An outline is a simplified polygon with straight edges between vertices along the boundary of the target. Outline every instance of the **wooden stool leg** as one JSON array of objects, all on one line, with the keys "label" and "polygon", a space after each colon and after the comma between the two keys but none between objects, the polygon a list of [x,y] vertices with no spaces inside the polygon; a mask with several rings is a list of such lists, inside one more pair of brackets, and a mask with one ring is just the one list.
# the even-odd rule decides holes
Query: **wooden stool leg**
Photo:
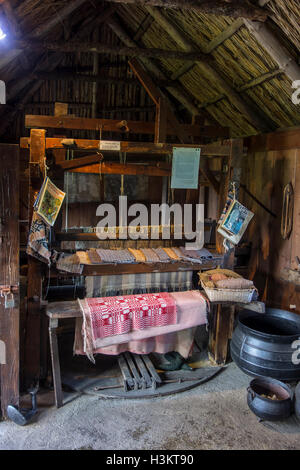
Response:
[{"label": "wooden stool leg", "polygon": [[58,319],[50,319],[49,328],[50,349],[51,355],[52,369],[54,386],[55,402],[57,409],[63,405],[63,395],[61,379],[61,374],[60,367],[58,346],[57,335]]}]

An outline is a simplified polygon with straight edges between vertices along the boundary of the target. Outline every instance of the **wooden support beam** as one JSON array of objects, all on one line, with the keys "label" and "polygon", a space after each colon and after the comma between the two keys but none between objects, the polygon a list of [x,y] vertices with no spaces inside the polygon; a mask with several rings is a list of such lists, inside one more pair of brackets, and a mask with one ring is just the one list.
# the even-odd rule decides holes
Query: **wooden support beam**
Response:
[{"label": "wooden support beam", "polygon": [[19,406],[19,385],[20,363],[20,337],[19,282],[19,183],[18,179],[19,171],[19,148],[17,145],[5,144],[0,144],[0,191],[1,195],[0,202],[0,286],[6,286],[13,287],[13,291],[14,305],[10,307],[5,306],[5,297],[0,298],[0,382],[1,386],[0,393],[2,416],[7,418],[7,405]]},{"label": "wooden support beam", "polygon": [[[270,125],[266,120],[266,118],[261,117],[258,108],[245,102],[245,97],[241,97],[238,93],[221,75],[213,66],[208,63],[207,60],[198,60],[198,67],[203,70],[203,74],[222,90],[229,100],[244,116],[255,128],[264,131],[270,130]],[[191,51],[195,51],[195,46],[189,39],[185,37],[183,33],[159,10],[147,7],[147,11],[153,16],[158,23],[183,50],[191,52]]]},{"label": "wooden support beam", "polygon": [[266,25],[256,22],[248,20],[245,20],[244,23],[251,33],[256,39],[260,45],[264,48],[273,60],[277,63],[279,68],[283,71],[290,80],[295,81],[300,79],[300,65],[296,61],[290,52],[282,45],[280,41],[276,36],[274,32]]},{"label": "wooden support beam", "polygon": [[[171,144],[161,143],[157,144],[148,142],[136,142],[120,141],[120,151],[129,154],[136,154],[168,155],[172,153],[174,146],[178,147],[199,148],[199,144]],[[217,142],[203,145],[201,145],[201,155],[205,156],[224,157],[230,155],[230,145],[224,145],[221,143]],[[80,139],[72,139],[74,144],[75,148],[92,152],[99,151],[100,140]],[[62,143],[62,138],[46,138],[46,149],[61,149],[66,148]],[[28,150],[31,146],[31,139],[27,137],[22,137],[20,140],[20,147]],[[113,150],[109,151],[100,150],[102,153],[107,152],[114,152]]]},{"label": "wooden support beam", "polygon": [[[223,365],[227,362],[229,341],[232,335],[234,314],[235,307],[223,305],[221,303],[213,308],[210,326],[209,355],[213,362],[219,365]],[[222,190],[219,194],[219,209],[223,210],[227,196],[231,181],[233,181],[237,184],[236,189],[238,190],[241,174],[241,170],[243,154],[243,139],[235,139],[231,141],[231,148],[230,155],[228,160],[229,170],[222,183]],[[224,255],[223,264],[223,268],[234,270],[234,263],[235,247],[231,248],[224,254],[223,238],[217,233],[217,242],[221,251]]]},{"label": "wooden support beam", "polygon": [[104,77],[103,74],[92,75],[84,74],[79,74],[75,71],[71,72],[58,72],[60,71],[48,72],[38,71],[28,75],[32,81],[33,79],[43,80],[51,80],[78,81],[108,84],[126,84],[139,85],[139,83],[136,79],[126,78],[118,78]]},{"label": "wooden support beam", "polygon": [[[103,132],[107,131],[120,133],[119,120],[107,119],[80,118],[63,116],[57,117],[53,116],[31,115],[25,115],[25,127],[32,128],[42,128],[69,129],[92,130],[98,131],[101,127]],[[187,124],[179,124],[181,131],[179,132],[183,132],[188,136],[199,137],[203,136],[219,138],[228,138],[229,133],[229,129],[215,126],[202,126]],[[153,122],[135,121],[126,121],[129,133],[154,134],[155,132],[155,126]],[[178,129],[174,130],[174,125],[170,122],[166,129],[167,135],[177,135]]]},{"label": "wooden support beam", "polygon": [[256,7],[244,0],[217,0],[213,1],[209,0],[203,0],[199,1],[195,0],[105,0],[108,2],[126,4],[131,4],[139,6],[154,6],[168,9],[192,10],[207,14],[226,16],[230,16],[236,18],[242,17],[260,21],[265,21],[269,13],[260,7]]},{"label": "wooden support beam", "polygon": [[202,164],[200,168],[200,169],[203,175],[209,182],[212,186],[216,192],[218,194],[220,191],[220,184],[218,180],[215,177],[213,173],[210,169],[209,166],[209,162],[207,157],[203,157],[201,158]]},{"label": "wooden support beam", "polygon": [[[121,56],[154,58],[161,59],[170,59],[186,61],[197,61],[204,58],[204,54],[198,51],[192,52],[184,52],[175,50],[171,50],[151,48],[132,47],[108,45],[101,43],[92,43],[80,41],[71,41],[67,42],[61,41],[47,41],[21,40],[14,43],[18,49],[29,49],[32,51],[39,51],[44,49],[52,51],[63,52],[72,52],[77,53],[82,52],[84,53],[95,52],[99,54],[109,54]],[[7,48],[1,48],[0,51],[5,54],[7,53]]]},{"label": "wooden support beam", "polygon": [[156,106],[155,130],[154,142],[157,143],[162,143],[166,141],[167,133],[167,107],[165,99],[163,97],[159,98],[159,102]]},{"label": "wooden support beam", "polygon": [[[25,342],[24,363],[25,385],[29,386],[38,380],[40,376],[41,318],[42,284],[42,265],[40,261],[28,255],[27,311],[27,315],[25,329]],[[35,167],[40,167],[41,163],[45,161],[45,137],[46,131],[41,129],[32,129],[30,135],[30,143],[29,184],[28,209],[28,220],[31,221],[33,213],[33,206],[36,194],[42,183],[42,173],[40,179],[36,179]]]}]

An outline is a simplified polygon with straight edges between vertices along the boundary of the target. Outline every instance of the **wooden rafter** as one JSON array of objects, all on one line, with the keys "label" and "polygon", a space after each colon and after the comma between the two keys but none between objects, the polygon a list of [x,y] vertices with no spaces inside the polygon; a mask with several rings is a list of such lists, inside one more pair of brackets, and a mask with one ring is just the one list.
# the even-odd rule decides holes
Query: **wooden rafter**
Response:
[{"label": "wooden rafter", "polygon": [[268,15],[267,11],[259,7],[256,7],[244,0],[214,0],[216,1],[208,0],[105,0],[108,2],[126,4],[131,4],[139,6],[153,6],[165,8],[197,11],[202,13],[226,16],[230,16],[236,18],[242,17],[260,21],[265,21]]},{"label": "wooden rafter", "polygon": [[[208,63],[207,59],[202,61],[198,61],[198,66],[203,70],[203,74],[221,89],[228,98],[229,100],[256,129],[264,131],[270,130],[270,123],[268,119],[269,118],[261,117],[258,109],[253,105],[245,101],[245,97],[240,96],[238,92],[228,83],[212,65]],[[187,51],[195,51],[195,45],[188,39],[184,35],[162,12],[157,9],[147,7],[147,11],[154,17],[157,22],[181,48]]]},{"label": "wooden rafter", "polygon": [[[198,51],[192,52],[185,52],[181,51],[151,48],[116,46],[93,42],[73,41],[66,42],[64,41],[54,41],[50,42],[46,41],[17,41],[13,44],[19,49],[29,49],[32,51],[37,50],[37,51],[45,49],[53,51],[64,52],[84,52],[86,53],[91,52],[101,54],[108,54],[132,57],[140,57],[164,59],[170,59],[186,61],[194,61],[203,60],[204,54]],[[8,51],[4,48],[1,49],[4,54]]]}]

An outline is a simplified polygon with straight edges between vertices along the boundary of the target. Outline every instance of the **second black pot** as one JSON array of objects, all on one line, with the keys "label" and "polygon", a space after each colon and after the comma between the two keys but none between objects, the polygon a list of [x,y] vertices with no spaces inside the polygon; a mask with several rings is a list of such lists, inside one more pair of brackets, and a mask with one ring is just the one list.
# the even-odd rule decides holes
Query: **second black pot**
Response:
[{"label": "second black pot", "polygon": [[[268,378],[257,378],[252,380],[248,389],[247,401],[250,409],[255,415],[262,419],[270,421],[277,421],[285,419],[289,417],[293,410],[293,393],[290,387],[286,384],[277,380]],[[272,399],[267,397],[275,395],[277,399]]]}]

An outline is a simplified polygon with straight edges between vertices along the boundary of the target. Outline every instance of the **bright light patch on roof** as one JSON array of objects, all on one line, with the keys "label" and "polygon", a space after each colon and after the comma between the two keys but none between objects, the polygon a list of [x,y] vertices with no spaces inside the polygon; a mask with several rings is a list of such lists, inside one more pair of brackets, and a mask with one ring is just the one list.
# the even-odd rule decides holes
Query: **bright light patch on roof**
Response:
[{"label": "bright light patch on roof", "polygon": [[3,31],[1,27],[0,28],[0,40],[3,40],[6,36],[6,35]]}]

